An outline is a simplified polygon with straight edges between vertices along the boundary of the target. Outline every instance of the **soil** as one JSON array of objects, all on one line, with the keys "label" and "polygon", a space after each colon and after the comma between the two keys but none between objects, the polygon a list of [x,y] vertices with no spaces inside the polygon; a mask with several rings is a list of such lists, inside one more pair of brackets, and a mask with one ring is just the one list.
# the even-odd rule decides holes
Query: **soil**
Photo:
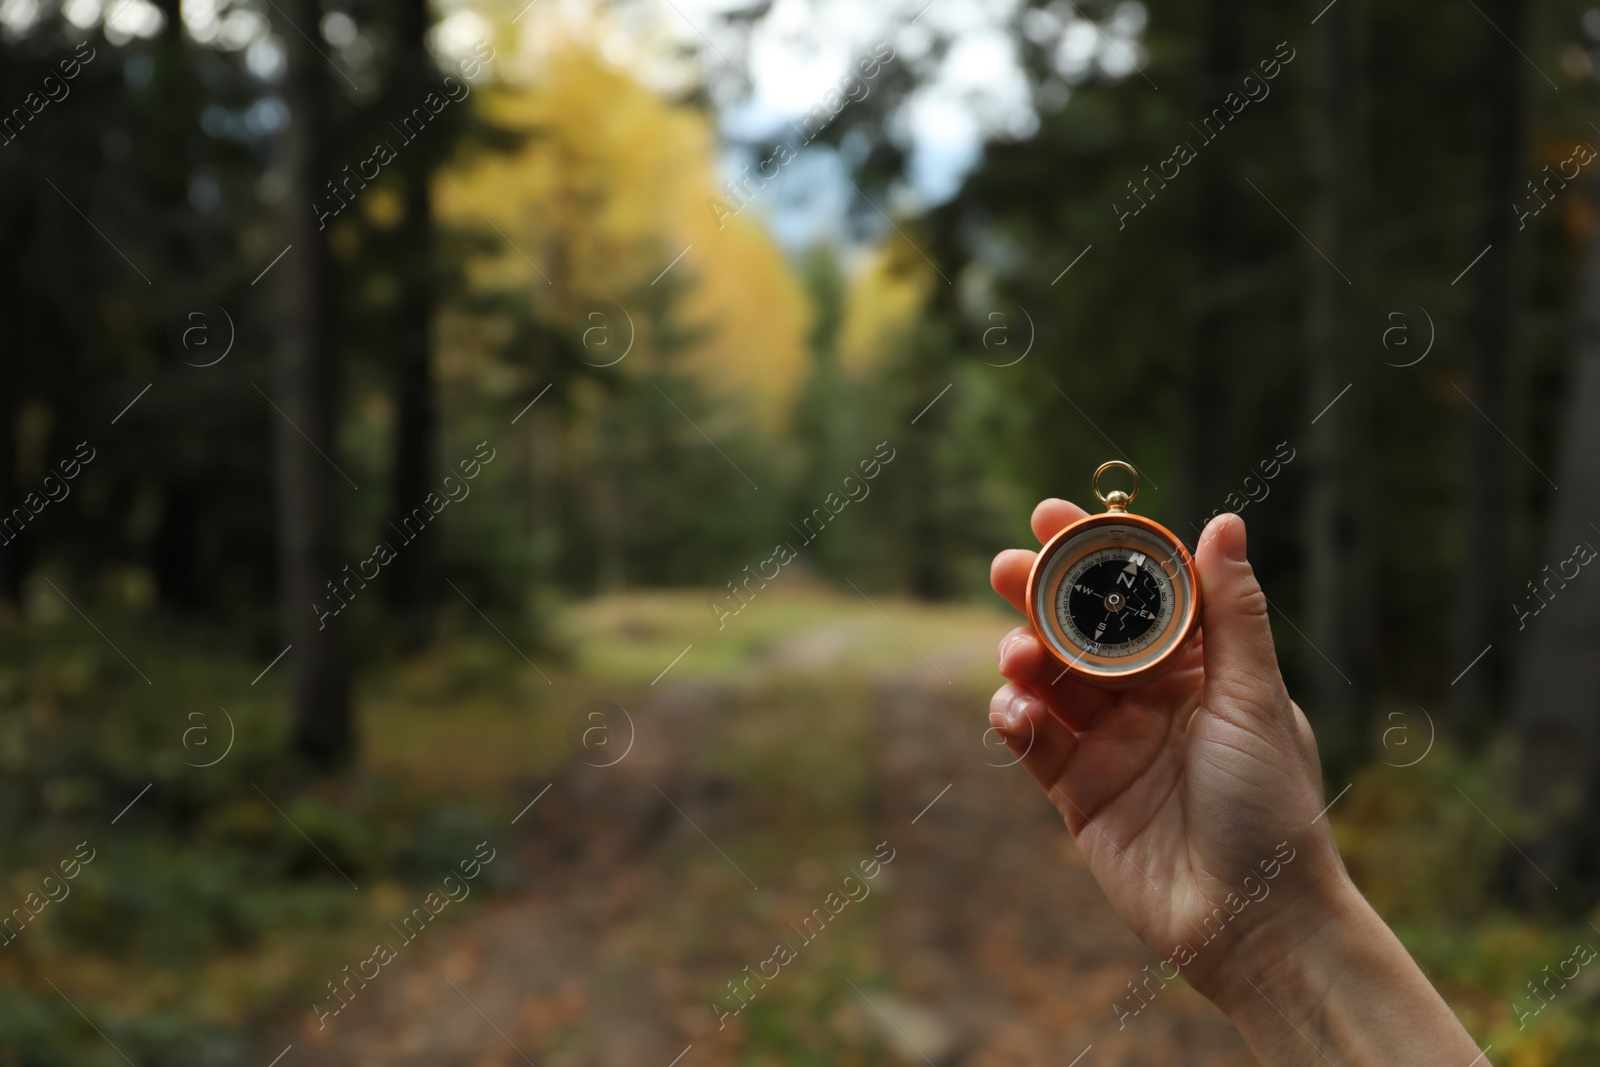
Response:
[{"label": "soil", "polygon": [[[755,896],[711,849],[750,853],[738,825],[747,798],[730,782],[697,770],[696,752],[745,699],[727,685],[663,682],[633,714],[640,736],[625,760],[603,771],[579,768],[553,786],[519,821],[507,846],[516,881],[461,923],[428,931],[324,1030],[307,1013],[279,1036],[295,1047],[280,1067],[339,1065],[401,1067],[588,1067],[687,1067],[747,1063],[886,1063],[1076,1067],[1251,1064],[1255,1061],[1223,1016],[1181,983],[1168,984],[1138,1015],[1119,1021],[1113,1006],[1158,958],[1135,939],[1111,910],[1056,815],[1024,772],[1002,752],[983,752],[972,702],[941,681],[885,677],[872,685],[874,798],[865,838],[893,843],[894,858],[879,883],[888,902],[852,920],[827,949],[803,947],[763,1002],[767,1009],[719,1029],[708,1002],[722,980],[763,957],[726,942],[751,922],[786,937],[784,919],[821,900],[835,874],[765,916],[750,917],[729,901]],[[871,980],[837,972],[840,956],[871,959]],[[686,873],[676,856],[701,856],[710,874]],[[727,894],[700,890],[710,876],[732,887]],[[794,1014],[793,1038],[769,1032]],[[530,798],[548,783],[528,782]]]}]

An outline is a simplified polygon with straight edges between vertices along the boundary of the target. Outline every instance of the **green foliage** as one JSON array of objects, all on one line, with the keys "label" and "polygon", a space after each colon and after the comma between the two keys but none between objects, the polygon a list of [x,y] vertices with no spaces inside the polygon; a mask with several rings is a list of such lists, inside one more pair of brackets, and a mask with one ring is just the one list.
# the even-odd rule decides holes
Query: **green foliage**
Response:
[{"label": "green foliage", "polygon": [[1526,983],[1541,983],[1581,943],[1600,949],[1600,936],[1592,924],[1600,915],[1595,907],[1576,922],[1509,911],[1501,902],[1508,872],[1532,861],[1509,846],[1502,832],[1526,841],[1530,827],[1526,813],[1496,798],[1514,795],[1513,755],[1501,745],[1480,757],[1468,757],[1444,741],[1413,767],[1394,766],[1418,758],[1421,749],[1368,766],[1335,810],[1334,827],[1350,874],[1432,979],[1440,985],[1469,1028],[1516,1067],[1588,1062],[1600,1047],[1600,978],[1580,967],[1577,981],[1550,985],[1545,1009]]},{"label": "green foliage", "polygon": [[[6,767],[0,802],[8,830],[0,852],[6,908],[22,908],[29,893],[37,915],[4,946],[0,969],[7,987],[0,1040],[16,1064],[99,1063],[111,1051],[50,982],[76,1002],[115,1043],[137,1060],[199,1065],[241,1063],[248,1050],[237,1027],[315,995],[318,973],[337,970],[356,948],[370,948],[371,929],[400,885],[405,899],[421,895],[483,840],[503,840],[503,832],[480,804],[416,790],[407,778],[374,772],[340,783],[307,781],[284,764],[280,695],[270,677],[251,690],[252,664],[206,651],[174,656],[175,634],[142,632],[134,619],[101,611],[98,624],[152,677],[149,687],[75,615],[0,634],[0,730]],[[59,879],[80,841],[93,850],[58,901],[38,908],[50,875]],[[232,693],[225,712],[213,703],[217,693]],[[485,887],[502,877],[492,866]]]},{"label": "green foliage", "polygon": [[[692,362],[718,324],[691,320],[695,262],[615,296],[639,313],[640,353],[619,368],[594,365],[560,302],[473,272],[506,252],[504,234],[473,223],[420,242],[393,217],[394,186],[380,183],[333,226],[344,381],[337,455],[362,486],[347,502],[346,550],[362,559],[392,513],[395,351],[407,340],[402,293],[430,287],[455,328],[436,382],[436,461],[447,465],[485,439],[501,451],[464,505],[430,532],[446,587],[423,655],[397,659],[397,625],[377,595],[353,606],[352,642],[372,701],[363,770],[342,781],[311,780],[285,756],[283,673],[248,682],[277,651],[271,342],[278,313],[270,273],[282,211],[278,87],[250,72],[242,54],[200,45],[178,29],[119,44],[46,11],[36,28],[0,43],[0,102],[18,102],[83,41],[97,52],[72,86],[0,152],[0,488],[9,499],[87,440],[98,457],[19,541],[0,598],[18,600],[0,635],[0,856],[7,902],[18,903],[83,840],[98,850],[71,890],[0,955],[0,1065],[120,1062],[49,982],[85,993],[93,1023],[138,1062],[242,1064],[241,1031],[315,993],[316,976],[364,937],[368,904],[408,897],[500,826],[505,783],[563,766],[565,738],[548,685],[523,657],[639,689],[692,640],[680,676],[735,682],[769,714],[742,719],[695,756],[703,773],[747,788],[769,837],[748,847],[758,857],[798,843],[844,856],[875,806],[865,671],[904,649],[875,612],[882,606],[921,646],[975,623],[953,610],[911,620],[906,600],[987,599],[987,558],[1002,546],[1032,544],[1026,515],[1044,495],[1086,501],[1088,473],[1104,458],[1133,458],[1148,475],[1139,509],[1178,528],[1224,500],[1187,500],[1202,475],[1224,484],[1305,430],[1306,277],[1327,267],[1296,233],[1318,196],[1306,168],[1310,27],[1303,8],[1251,9],[1235,44],[1248,65],[1287,41],[1301,56],[1135,218],[1114,208],[1214,103],[1202,71],[1206,7],[1150,2],[1139,51],[1149,78],[1059,70],[1051,41],[1016,35],[1039,116],[1033,132],[991,144],[955,197],[889,229],[860,203],[856,236],[880,244],[897,276],[925,278],[928,293],[866,369],[842,366],[839,337],[862,286],[846,250],[818,245],[796,262],[813,310],[805,387],[784,418],[762,422]],[[1461,532],[1463,379],[1473,296],[1449,280],[1477,254],[1484,64],[1518,61],[1468,7],[1362,6],[1365,236],[1348,271],[1358,325],[1344,358],[1371,371],[1379,638],[1385,697],[1432,699],[1454,673],[1446,606],[1470,561]],[[1500,798],[1517,795],[1508,753],[1444,745],[1415,768],[1365,767],[1335,820],[1352,871],[1415,951],[1519,1066],[1591,1060],[1600,1047],[1600,1010],[1587,986],[1526,1033],[1510,1019],[1509,999],[1585,927],[1505,912],[1506,840],[1537,829]],[[1531,224],[1516,252],[1524,280],[1507,435],[1527,457],[1505,502],[1518,572],[1532,573],[1556,437],[1579,244],[1594,224],[1574,192]],[[1529,141],[1535,170],[1589,132],[1595,50],[1578,29],[1584,5],[1562,0],[1534,12]],[[763,1004],[746,1018],[751,1062],[852,1062],[863,1043],[838,1039],[838,977],[880,973],[840,940],[782,1009]],[[347,4],[366,51],[359,92],[333,79],[335,162],[374,139],[417,83],[389,5]],[[909,162],[892,122],[928,70],[907,57],[825,134],[873,203],[885,204]],[[1281,615],[1302,618],[1304,466],[1250,512],[1252,555]],[[718,599],[883,444],[897,457],[739,616],[719,625]],[[475,99],[447,112],[405,159],[425,181],[442,165],[522,146]],[[1439,334],[1433,355],[1415,368],[1386,367],[1369,328],[1396,300],[1427,307]],[[206,371],[186,364],[172,327],[200,305],[227,308],[236,343],[229,360]],[[815,647],[793,637],[826,621],[843,675],[805,678]],[[604,603],[558,618],[561,600],[630,587],[708,588]],[[1321,666],[1316,648],[1281,630],[1291,690]],[[566,225],[598,219],[614,189],[582,189]],[[641,260],[671,260],[665,224],[627,248]],[[817,592],[811,578],[853,582],[874,603]],[[139,668],[92,635],[62,592],[84,608]],[[1220,216],[1228,248],[1220,263],[1206,242]]]}]

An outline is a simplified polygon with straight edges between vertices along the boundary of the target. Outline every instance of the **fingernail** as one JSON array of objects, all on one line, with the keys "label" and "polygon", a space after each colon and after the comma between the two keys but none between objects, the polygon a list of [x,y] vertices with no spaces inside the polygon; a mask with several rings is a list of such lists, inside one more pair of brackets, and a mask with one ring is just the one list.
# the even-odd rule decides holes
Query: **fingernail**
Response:
[{"label": "fingernail", "polygon": [[1021,724],[1029,708],[1036,698],[1030,695],[1020,694],[1013,697],[1008,703],[1002,714],[1005,720],[1004,725],[1005,729],[1014,729]]},{"label": "fingernail", "polygon": [[1002,640],[997,651],[997,664],[1003,670],[1007,660],[1013,650],[1025,635],[1020,633],[1012,633]]},{"label": "fingernail", "polygon": [[1219,545],[1225,558],[1233,562],[1242,562],[1246,560],[1246,551],[1247,541],[1244,521],[1238,515],[1230,515],[1225,518],[1218,534]]}]

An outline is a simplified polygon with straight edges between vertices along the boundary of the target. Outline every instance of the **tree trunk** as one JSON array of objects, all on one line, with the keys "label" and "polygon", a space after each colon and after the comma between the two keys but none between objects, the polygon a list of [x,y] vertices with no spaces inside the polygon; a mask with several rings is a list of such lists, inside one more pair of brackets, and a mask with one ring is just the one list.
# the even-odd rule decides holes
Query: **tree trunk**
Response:
[{"label": "tree trunk", "polygon": [[[317,0],[282,0],[286,25],[279,30],[289,55],[284,88],[292,117],[286,137],[288,180],[286,235],[292,248],[278,267],[283,307],[279,327],[277,404],[287,418],[277,418],[275,452],[278,480],[279,578],[286,640],[294,646],[290,657],[294,748],[314,766],[328,768],[348,762],[354,746],[343,616],[330,613],[342,600],[331,595],[342,575],[339,557],[341,494],[346,491],[344,476],[335,469],[338,371],[334,334],[333,270],[326,237],[313,204],[328,199],[322,187],[331,176],[327,162],[328,62],[300,31],[317,33],[321,12]],[[319,620],[318,603],[328,612]]]},{"label": "tree trunk", "polygon": [[[1551,510],[1538,575],[1517,596],[1497,605],[1508,621],[1517,620],[1511,640],[1518,653],[1514,721],[1523,746],[1523,797],[1536,812],[1552,818],[1531,854],[1544,874],[1585,904],[1600,881],[1600,830],[1591,814],[1600,807],[1600,558],[1600,511],[1594,504],[1600,497],[1600,229],[1591,223],[1585,276],[1578,294],[1573,358],[1564,392],[1567,400]],[[1536,871],[1520,871],[1528,896],[1546,896],[1552,889]],[[1591,214],[1600,208],[1600,183],[1590,182]]]},{"label": "tree trunk", "polygon": [[[1240,219],[1234,162],[1213,155],[1202,156],[1195,244],[1196,269],[1203,298],[1193,323],[1193,355],[1186,391],[1188,400],[1185,493],[1182,503],[1184,523],[1202,524],[1204,517],[1222,502],[1232,475],[1222,467],[1231,458],[1219,451],[1217,427],[1229,425],[1227,338],[1227,276],[1234,267],[1234,243]],[[1204,15],[1204,41],[1197,97],[1205,109],[1216,104],[1237,87],[1242,76],[1239,39],[1239,0],[1207,0]]]},{"label": "tree trunk", "polygon": [[[1308,291],[1305,453],[1307,484],[1305,591],[1308,637],[1320,655],[1311,656],[1309,711],[1316,722],[1325,753],[1334,763],[1350,759],[1356,750],[1375,695],[1376,617],[1371,594],[1370,525],[1364,503],[1370,496],[1371,436],[1375,420],[1371,359],[1357,349],[1353,322],[1353,280],[1340,272],[1357,272],[1365,145],[1358,35],[1359,10],[1355,0],[1345,0],[1326,10],[1307,48],[1312,53],[1308,151],[1313,190],[1307,236],[1317,251],[1307,250]],[[1312,9],[1322,10],[1324,3],[1313,0]]]},{"label": "tree trunk", "polygon": [[590,475],[596,537],[597,592],[602,595],[618,592],[625,587],[627,546],[625,525],[627,517],[619,485],[620,480],[613,465],[616,457],[601,455]]},{"label": "tree trunk", "polygon": [[[14,509],[21,508],[26,515],[16,476],[16,446],[18,403],[18,385],[13,352],[8,352],[6,358],[0,360],[0,522],[11,517]],[[0,526],[0,604],[20,611],[23,581],[27,570],[31,533],[19,522],[10,527]],[[0,321],[8,321],[9,301],[0,296]],[[0,343],[9,348],[16,343],[9,335]]]},{"label": "tree trunk", "polygon": [[[435,417],[430,353],[434,303],[432,210],[429,183],[433,163],[428,153],[418,150],[401,155],[400,168],[405,209],[399,235],[406,255],[400,267],[399,333],[395,354],[396,423],[391,484],[391,513],[396,527],[422,500],[430,489],[435,431]],[[399,613],[408,645],[425,640],[429,609],[434,601],[435,537],[420,537],[395,559],[385,588],[390,605]],[[432,64],[424,42],[429,22],[428,0],[402,0],[397,14],[399,41],[395,101],[406,111],[426,96]]]},{"label": "tree trunk", "polygon": [[[28,155],[0,155],[0,189],[9,193],[5,211],[0,217],[0,262],[5,268],[0,274],[0,616],[22,610],[23,587],[32,562],[32,531],[13,517],[13,510],[19,508],[27,515],[17,471],[18,421],[22,407],[25,361],[22,356],[28,335],[21,327],[18,277],[29,259],[24,250],[38,245],[35,228],[40,225],[39,213],[14,191],[41,186]],[[13,519],[9,527],[2,524],[8,519]]]},{"label": "tree trunk", "polygon": [[527,491],[523,493],[523,525],[535,566],[536,585],[545,586],[553,584],[560,573],[563,556],[563,506],[564,428],[560,411],[541,403],[527,412],[526,452],[525,467],[528,479]]},{"label": "tree trunk", "polygon": [[1461,571],[1455,663],[1463,668],[1489,650],[1455,685],[1455,703],[1462,721],[1480,727],[1501,717],[1509,639],[1507,540],[1508,492],[1506,433],[1515,437],[1508,413],[1509,373],[1516,299],[1514,275],[1515,213],[1525,140],[1525,68],[1512,48],[1524,50],[1526,0],[1498,0],[1484,5],[1486,16],[1510,38],[1511,47],[1490,28],[1484,30],[1488,54],[1480,68],[1487,123],[1484,140],[1485,164],[1480,234],[1472,255],[1488,246],[1487,254],[1472,268],[1476,313],[1468,393],[1473,403],[1462,407],[1466,430],[1466,556]]},{"label": "tree trunk", "polygon": [[193,612],[202,607],[205,601],[200,552],[203,517],[203,494],[180,480],[172,480],[162,487],[162,516],[156,531],[152,559],[158,598],[161,603],[178,612]]}]

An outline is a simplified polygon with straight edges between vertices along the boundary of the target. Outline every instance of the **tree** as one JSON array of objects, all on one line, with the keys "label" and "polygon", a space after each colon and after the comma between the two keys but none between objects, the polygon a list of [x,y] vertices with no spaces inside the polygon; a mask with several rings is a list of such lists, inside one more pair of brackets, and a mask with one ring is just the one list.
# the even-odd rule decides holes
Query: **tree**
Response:
[{"label": "tree", "polygon": [[1517,301],[1515,203],[1520,199],[1517,181],[1525,150],[1525,69],[1504,47],[1499,31],[1518,53],[1526,39],[1527,0],[1500,0],[1485,6],[1485,15],[1498,30],[1485,26],[1485,42],[1490,51],[1481,65],[1485,121],[1479,244],[1486,252],[1475,268],[1476,308],[1470,369],[1471,404],[1462,408],[1467,436],[1464,521],[1468,565],[1461,570],[1456,654],[1463,665],[1497,646],[1502,653],[1489,655],[1461,678],[1458,705],[1471,721],[1482,723],[1504,694],[1505,656],[1509,633],[1506,605],[1509,599],[1507,532],[1508,479],[1505,434],[1509,419],[1509,371]]},{"label": "tree", "polygon": [[[856,442],[848,439],[853,414],[850,391],[846,386],[839,363],[838,339],[845,308],[846,278],[839,265],[835,249],[819,243],[807,252],[800,268],[810,290],[813,316],[808,338],[812,364],[810,380],[796,407],[793,426],[798,437],[807,443],[807,468],[799,479],[795,513],[804,515],[830,492],[837,490],[841,470],[849,470],[854,461],[848,451]],[[847,557],[838,537],[819,543],[817,556],[831,568]]]},{"label": "tree", "polygon": [[1311,422],[1306,442],[1309,475],[1305,519],[1307,531],[1306,602],[1311,639],[1333,666],[1318,665],[1307,675],[1313,689],[1309,704],[1323,731],[1323,750],[1337,760],[1350,756],[1360,735],[1362,715],[1374,699],[1377,619],[1371,594],[1370,523],[1363,504],[1370,496],[1373,407],[1371,361],[1356,350],[1351,280],[1339,268],[1354,271],[1358,259],[1366,135],[1362,114],[1365,81],[1358,54],[1357,24],[1361,14],[1356,0],[1348,0],[1325,11],[1308,47],[1311,87],[1308,111],[1308,152],[1313,188],[1308,226],[1307,283],[1305,402]]},{"label": "tree", "polygon": [[317,32],[321,13],[318,0],[284,0],[282,37],[288,50],[285,94],[291,117],[285,141],[288,182],[285,229],[290,248],[279,267],[282,307],[278,351],[278,404],[285,418],[278,421],[275,446],[278,487],[279,584],[285,637],[291,643],[293,746],[314,767],[335,767],[350,760],[354,747],[349,671],[341,616],[329,613],[319,619],[313,603],[326,600],[340,572],[339,543],[343,475],[336,468],[338,357],[334,344],[334,273],[325,229],[314,206],[326,198],[323,186],[328,179],[326,126],[329,102],[327,61],[302,31]]},{"label": "tree", "polygon": [[[1200,160],[1200,201],[1207,207],[1193,214],[1194,256],[1203,283],[1214,290],[1195,313],[1186,392],[1188,402],[1184,516],[1196,520],[1224,496],[1230,477],[1220,468],[1228,453],[1216,447],[1216,426],[1229,424],[1229,395],[1225,385],[1236,364],[1229,354],[1227,327],[1231,315],[1224,280],[1237,267],[1240,224],[1236,170],[1232,162],[1209,153]],[[1208,0],[1204,8],[1202,53],[1194,97],[1202,109],[1214,106],[1237,87],[1241,80],[1239,0]]]},{"label": "tree", "polygon": [[[1600,229],[1590,224],[1585,275],[1578,293],[1556,481],[1538,581],[1511,604],[1519,625],[1513,633],[1517,645],[1514,720],[1522,745],[1522,795],[1536,813],[1551,819],[1533,853],[1542,872],[1586,902],[1600,875],[1600,831],[1591,815],[1600,804],[1600,574],[1589,573],[1600,539],[1594,502],[1600,499],[1600,340]],[[1530,870],[1522,885],[1531,897],[1549,892],[1543,879]],[[1590,181],[1590,203],[1600,207],[1600,183]]]},{"label": "tree", "polygon": [[[23,497],[17,484],[15,445],[17,432],[18,399],[20,383],[17,368],[22,361],[9,357],[0,360],[0,522],[12,516],[14,510],[23,507]],[[0,603],[20,609],[23,579],[26,572],[30,540],[25,533],[17,534],[6,528],[0,538]],[[8,295],[0,289],[0,323],[14,322]],[[9,349],[18,339],[9,335],[3,342]]]},{"label": "tree", "polygon": [[[399,264],[400,297],[397,302],[398,334],[394,350],[395,428],[391,481],[391,515],[396,524],[423,500],[430,487],[436,419],[431,357],[434,304],[434,239],[430,184],[434,163],[433,154],[417,148],[402,155],[399,164],[403,213],[398,235],[403,257]],[[403,112],[424,98],[433,66],[426,45],[429,13],[427,0],[402,0],[397,10],[397,49],[393,98]],[[421,538],[396,560],[386,588],[390,604],[404,613],[410,640],[426,636],[418,631],[433,600],[434,538]]]}]

